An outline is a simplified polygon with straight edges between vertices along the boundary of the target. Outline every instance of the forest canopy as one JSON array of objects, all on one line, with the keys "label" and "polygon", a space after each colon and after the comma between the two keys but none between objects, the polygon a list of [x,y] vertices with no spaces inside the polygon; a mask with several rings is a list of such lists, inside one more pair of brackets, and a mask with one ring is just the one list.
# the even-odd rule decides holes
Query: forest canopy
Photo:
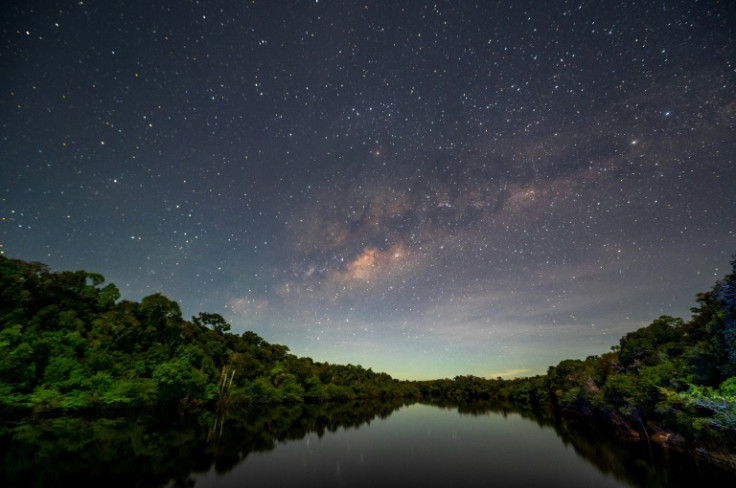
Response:
[{"label": "forest canopy", "polygon": [[230,325],[218,314],[204,312],[185,321],[178,303],[158,293],[147,296],[138,303],[120,299],[120,292],[114,284],[106,284],[103,275],[81,271],[52,272],[43,264],[0,257],[0,408],[42,411],[60,409],[73,410],[97,408],[207,405],[218,401],[234,404],[343,400],[367,397],[391,397],[413,395],[411,386],[357,365],[332,365],[294,356],[286,346],[269,343],[250,330],[237,336],[229,332]]},{"label": "forest canopy", "polygon": [[285,345],[270,344],[251,330],[235,335],[221,315],[203,312],[186,321],[177,302],[155,292],[138,302],[122,300],[119,290],[99,274],[82,271],[51,272],[44,264],[0,257],[0,409],[6,411],[95,411],[126,408],[197,408],[217,405],[237,406],[261,403],[294,403],[396,398],[459,404],[480,401],[493,402],[515,410],[590,419],[644,439],[658,433],[679,442],[686,438],[736,454],[736,258],[729,273],[709,291],[699,294],[690,321],[663,315],[647,326],[626,334],[609,352],[584,359],[569,359],[549,368],[546,375],[508,380],[464,376],[423,382],[401,381],[358,365],[332,365],[293,355]]}]

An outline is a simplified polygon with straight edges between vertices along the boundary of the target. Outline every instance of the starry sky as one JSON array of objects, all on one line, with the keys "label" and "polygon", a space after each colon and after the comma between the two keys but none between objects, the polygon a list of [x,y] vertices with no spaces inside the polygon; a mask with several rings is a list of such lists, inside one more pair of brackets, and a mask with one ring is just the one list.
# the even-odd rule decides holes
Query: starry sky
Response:
[{"label": "starry sky", "polygon": [[159,291],[180,303],[185,318],[203,311],[223,314],[237,334],[251,329],[270,342],[288,345],[292,353],[320,361],[359,364],[406,380],[466,375],[511,377],[539,374],[561,360],[605,353],[625,334],[664,314],[688,318],[696,297],[727,272],[736,243],[736,9],[730,1],[329,1],[226,0],[150,2],[100,0],[13,2],[3,8],[0,25],[0,251],[8,257],[46,262],[52,269],[100,272],[131,301]]}]

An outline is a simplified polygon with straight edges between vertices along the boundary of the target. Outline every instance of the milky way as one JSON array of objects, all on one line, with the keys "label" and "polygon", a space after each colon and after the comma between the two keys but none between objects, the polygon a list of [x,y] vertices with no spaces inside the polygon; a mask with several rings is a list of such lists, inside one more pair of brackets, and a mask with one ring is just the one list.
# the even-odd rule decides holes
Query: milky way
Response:
[{"label": "milky way", "polygon": [[104,274],[132,301],[158,291],[180,302],[185,315],[205,311],[223,314],[237,333],[249,330],[315,360],[359,364],[403,378],[431,378],[470,374],[489,377],[538,374],[561,360],[603,353],[623,335],[664,314],[688,317],[696,292],[705,291],[727,271],[736,242],[736,8],[719,1],[543,2],[246,2],[224,0],[150,5],[138,2],[12,3],[0,19],[0,250],[8,257],[42,261],[57,269],[84,269]]}]

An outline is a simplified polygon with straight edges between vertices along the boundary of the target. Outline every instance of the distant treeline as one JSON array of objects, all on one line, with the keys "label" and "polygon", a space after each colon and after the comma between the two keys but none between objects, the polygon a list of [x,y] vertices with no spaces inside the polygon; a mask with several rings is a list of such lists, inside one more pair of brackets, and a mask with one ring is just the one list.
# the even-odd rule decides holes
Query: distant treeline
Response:
[{"label": "distant treeline", "polygon": [[570,418],[594,419],[597,425],[609,427],[639,439],[682,447],[696,445],[707,448],[714,455],[726,455],[719,460],[736,468],[736,257],[731,263],[732,271],[709,291],[697,295],[698,307],[692,309],[692,318],[686,322],[678,318],[662,316],[647,326],[625,335],[610,352],[582,360],[566,360],[549,368],[546,375],[505,381],[501,379],[490,380],[468,376],[419,383],[421,397],[442,401],[469,402],[487,400],[507,405],[516,410],[552,413]]},{"label": "distant treeline", "polygon": [[641,438],[668,438],[671,444],[686,439],[718,447],[720,451],[736,453],[736,258],[730,273],[707,292],[696,295],[698,305],[689,321],[665,316],[623,337],[611,352],[581,360],[567,360],[549,368],[547,375],[512,380],[486,379],[470,376],[420,382],[402,381],[357,365],[334,365],[291,354],[286,346],[269,343],[251,331],[238,335],[229,332],[229,324],[218,314],[202,313],[185,321],[178,304],[158,293],[143,298],[140,303],[120,299],[120,293],[114,284],[105,284],[101,275],[84,271],[52,272],[43,264],[0,257],[0,409],[27,411],[79,411],[158,407],[194,408],[218,405],[238,406],[259,403],[290,403],[402,398],[439,402],[465,403],[481,400],[496,402],[517,410],[590,418]]}]

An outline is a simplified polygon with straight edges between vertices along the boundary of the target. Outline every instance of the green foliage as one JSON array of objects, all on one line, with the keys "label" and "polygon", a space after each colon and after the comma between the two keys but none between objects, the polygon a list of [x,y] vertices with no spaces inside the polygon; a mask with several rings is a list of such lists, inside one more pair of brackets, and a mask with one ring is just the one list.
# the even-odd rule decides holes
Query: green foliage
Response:
[{"label": "green foliage", "polygon": [[719,393],[723,396],[731,399],[736,400],[736,377],[731,377],[722,383],[719,388]]},{"label": "green foliage", "polygon": [[703,435],[705,430],[712,437],[714,432],[725,433],[732,439],[736,431],[736,396],[706,386],[690,385],[688,390],[670,395],[669,401],[686,411],[688,415],[681,416],[680,421],[687,428],[691,429],[698,434]]},{"label": "green foliage", "polygon": [[120,301],[120,292],[114,284],[105,284],[103,275],[82,271],[51,272],[45,265],[8,259],[0,255],[0,409],[33,409],[37,411],[179,406],[190,408],[211,403],[283,403],[320,402],[333,399],[386,398],[416,395],[416,391],[410,384],[395,381],[390,376],[352,365],[331,365],[293,356],[285,345],[270,344],[250,330],[239,336],[229,333],[230,325],[217,313],[200,313],[189,321],[183,319],[179,304],[158,293],[143,298],[140,303]]},{"label": "green foliage", "polygon": [[581,360],[566,360],[548,369],[547,376],[503,381],[463,376],[450,380],[439,380],[420,383],[420,391],[425,398],[445,401],[468,402],[478,400],[490,400],[503,403],[523,412],[529,409],[550,409],[560,414],[591,417],[645,438],[649,437],[648,430],[669,429],[681,435],[697,438],[698,442],[718,450],[736,450],[736,327],[736,259],[733,259],[731,272],[710,291],[697,296],[699,307],[692,309],[693,315],[688,322],[664,315],[647,326],[626,334],[610,353]]},{"label": "green foliage", "polygon": [[622,365],[626,367],[638,367],[658,364],[662,353],[677,348],[677,344],[683,333],[683,323],[682,319],[662,316],[647,327],[642,328],[628,334],[620,340],[619,359]]},{"label": "green foliage", "polygon": [[100,275],[83,271],[52,272],[44,265],[0,257],[0,410],[95,410],[150,407],[191,408],[208,405],[293,404],[362,399],[420,398],[462,404],[479,400],[496,402],[525,413],[546,411],[600,419],[615,426],[648,437],[648,431],[667,429],[722,449],[736,449],[736,261],[731,272],[710,291],[697,295],[698,306],[688,322],[664,315],[647,326],[626,334],[612,352],[579,360],[567,360],[549,368],[547,375],[506,381],[468,376],[421,382],[402,382],[358,365],[332,365],[294,356],[285,345],[270,344],[251,330],[236,336],[222,316],[205,312],[184,321],[179,304],[158,293],[143,298],[140,303],[121,300],[119,290]]},{"label": "green foliage", "polygon": [[203,312],[196,316],[192,317],[192,321],[197,325],[201,326],[205,326],[210,325],[215,330],[219,332],[226,332],[230,330],[230,326],[222,316],[218,314],[208,313]]},{"label": "green foliage", "polygon": [[523,412],[551,410],[567,415],[595,417],[646,435],[647,429],[670,429],[714,443],[736,436],[736,297],[736,271],[728,275],[709,292],[698,295],[698,306],[688,322],[663,315],[648,326],[625,335],[612,352],[579,360],[567,360],[549,368],[546,375],[507,381],[467,376],[424,382],[402,382],[358,365],[332,365],[294,356],[285,345],[271,344],[250,330],[238,336],[229,332],[229,325],[219,314],[203,313],[184,321],[179,304],[158,293],[143,298],[140,303],[121,300],[119,290],[100,275],[81,271],[56,273],[39,263],[29,263],[0,257],[0,409],[75,410],[157,407],[193,408],[206,405],[295,404],[373,398],[423,398],[464,404],[478,400],[499,402]]}]

